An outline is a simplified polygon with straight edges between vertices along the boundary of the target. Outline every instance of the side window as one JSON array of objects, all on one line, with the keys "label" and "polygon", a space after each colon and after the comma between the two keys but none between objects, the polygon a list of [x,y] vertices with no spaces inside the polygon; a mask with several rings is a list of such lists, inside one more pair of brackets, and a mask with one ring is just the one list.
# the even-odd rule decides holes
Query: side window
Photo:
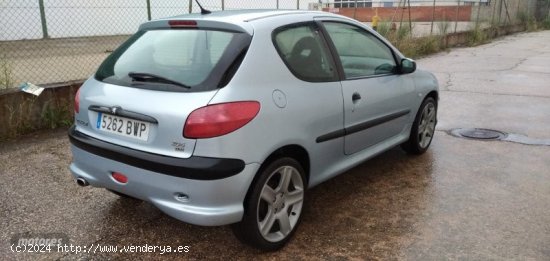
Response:
[{"label": "side window", "polygon": [[352,25],[336,22],[323,22],[325,27],[334,44],[340,58],[346,79],[364,77],[394,73],[396,68],[396,63],[392,52],[390,48],[377,38],[364,29]]},{"label": "side window", "polygon": [[314,82],[331,81],[336,79],[336,73],[331,59],[320,35],[314,24],[309,23],[307,24],[299,24],[288,27],[278,28],[273,35],[273,42],[279,54],[291,72],[300,79],[307,81]]}]

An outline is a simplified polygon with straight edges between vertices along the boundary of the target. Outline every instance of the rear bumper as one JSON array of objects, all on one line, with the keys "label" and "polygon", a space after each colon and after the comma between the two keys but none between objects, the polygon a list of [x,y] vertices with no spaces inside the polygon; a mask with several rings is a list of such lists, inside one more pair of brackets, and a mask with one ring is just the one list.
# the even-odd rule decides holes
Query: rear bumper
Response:
[{"label": "rear bumper", "polygon": [[[125,194],[151,203],[168,215],[185,222],[198,225],[211,226],[224,225],[239,222],[242,218],[244,210],[243,203],[248,189],[260,164],[243,164],[241,171],[223,178],[207,179],[182,177],[190,174],[184,173],[178,176],[157,172],[136,166],[140,164],[128,164],[122,161],[118,156],[112,157],[101,156],[93,150],[87,150],[78,142],[83,138],[72,127],[70,133],[72,145],[73,161],[70,166],[70,171],[75,178],[85,178],[91,186],[105,188]],[[112,175],[113,171],[125,174],[128,178],[128,182],[124,184],[115,181]],[[185,168],[195,171],[194,176],[204,172],[204,168],[193,169],[185,164]],[[177,197],[180,193],[188,196],[188,200],[183,201]],[[123,155],[119,157],[127,157]]]},{"label": "rear bumper", "polygon": [[96,139],[86,135],[76,130],[74,124],[69,130],[68,134],[72,145],[90,153],[106,158],[111,158],[123,163],[136,167],[162,174],[189,179],[206,180],[223,179],[240,173],[244,168],[245,164],[243,160],[236,159],[214,158],[192,156],[192,157],[183,159],[144,152],[120,146]]}]

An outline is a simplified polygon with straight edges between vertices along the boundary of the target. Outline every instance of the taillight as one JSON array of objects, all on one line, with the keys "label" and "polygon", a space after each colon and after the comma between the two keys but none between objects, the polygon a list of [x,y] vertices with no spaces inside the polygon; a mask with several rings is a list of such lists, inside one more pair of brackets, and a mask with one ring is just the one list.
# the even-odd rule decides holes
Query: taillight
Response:
[{"label": "taillight", "polygon": [[183,132],[183,137],[196,139],[201,138],[210,138],[224,135],[232,132],[244,126],[252,120],[258,113],[260,109],[260,103],[256,101],[244,101],[240,102],[235,102],[210,105],[200,108],[192,112],[188,117],[185,124]]},{"label": "taillight", "polygon": [[193,20],[171,20],[167,23],[173,28],[179,28],[184,27],[182,28],[187,28],[191,27],[192,28],[196,28],[197,26],[197,22]]},{"label": "taillight", "polygon": [[80,88],[79,88],[76,93],[75,95],[74,104],[74,109],[75,113],[79,113],[80,96]]}]

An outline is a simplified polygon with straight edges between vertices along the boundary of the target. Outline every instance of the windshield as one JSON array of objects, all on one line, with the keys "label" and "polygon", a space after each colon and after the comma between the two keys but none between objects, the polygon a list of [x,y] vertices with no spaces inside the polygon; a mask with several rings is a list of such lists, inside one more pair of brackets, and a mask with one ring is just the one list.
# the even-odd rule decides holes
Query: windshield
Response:
[{"label": "windshield", "polygon": [[[141,31],[134,35],[107,58],[100,67],[96,75],[97,80],[119,85],[141,87],[146,86],[153,89],[165,89],[167,85],[183,87],[190,89],[203,86],[214,70],[224,70],[219,65],[224,58],[233,60],[232,54],[225,56],[226,50],[232,48],[235,44],[238,33],[208,30],[166,30]],[[218,86],[210,86],[214,88]]]}]

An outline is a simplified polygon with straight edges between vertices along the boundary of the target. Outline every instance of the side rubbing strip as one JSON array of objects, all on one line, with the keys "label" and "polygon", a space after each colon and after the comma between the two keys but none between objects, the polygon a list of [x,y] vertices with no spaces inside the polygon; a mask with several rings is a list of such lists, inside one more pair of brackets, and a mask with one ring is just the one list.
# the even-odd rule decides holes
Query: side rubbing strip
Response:
[{"label": "side rubbing strip", "polygon": [[340,130],[339,130],[332,132],[319,136],[316,140],[317,143],[319,143],[330,140],[335,139],[340,137],[345,136],[345,131],[346,130],[342,129]]},{"label": "side rubbing strip", "polygon": [[346,128],[346,135],[349,135],[357,132],[362,131],[367,129],[384,123],[398,118],[408,114],[410,113],[410,110],[405,110],[390,114],[364,122]]},{"label": "side rubbing strip", "polygon": [[373,127],[387,122],[409,114],[411,110],[403,110],[397,112],[386,115],[364,122],[351,126],[347,128],[331,132],[317,137],[316,142],[319,143],[338,138],[371,128]]}]

